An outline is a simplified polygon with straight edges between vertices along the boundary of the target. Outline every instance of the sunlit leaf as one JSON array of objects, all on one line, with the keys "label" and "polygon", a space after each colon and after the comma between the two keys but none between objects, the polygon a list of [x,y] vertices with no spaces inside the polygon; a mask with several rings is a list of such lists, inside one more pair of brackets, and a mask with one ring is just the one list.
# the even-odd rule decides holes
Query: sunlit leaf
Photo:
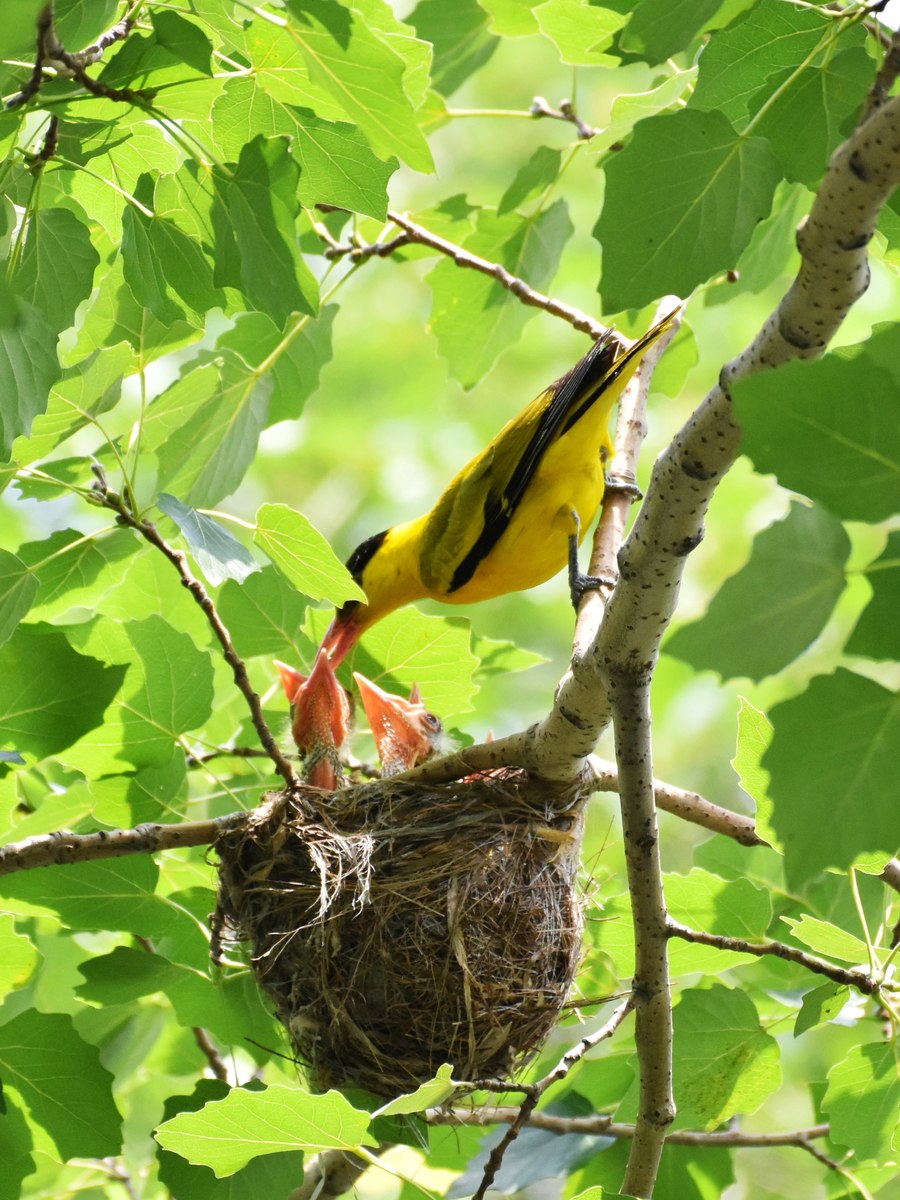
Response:
[{"label": "sunlit leaf", "polygon": [[192,1162],[207,1165],[220,1177],[231,1175],[259,1154],[301,1150],[311,1152],[332,1148],[348,1150],[375,1144],[368,1132],[369,1114],[355,1109],[340,1093],[333,1091],[315,1097],[296,1088],[273,1086],[260,1093],[234,1087],[224,1099],[210,1101],[197,1113],[183,1113],[165,1122],[156,1132],[157,1139],[164,1148],[178,1153]]}]

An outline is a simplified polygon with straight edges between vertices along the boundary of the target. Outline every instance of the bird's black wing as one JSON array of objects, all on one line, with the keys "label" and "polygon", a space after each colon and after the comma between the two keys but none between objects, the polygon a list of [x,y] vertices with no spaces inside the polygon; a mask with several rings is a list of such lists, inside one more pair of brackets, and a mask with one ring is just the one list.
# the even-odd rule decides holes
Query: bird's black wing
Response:
[{"label": "bird's black wing", "polygon": [[529,439],[508,473],[500,472],[492,479],[483,503],[481,528],[474,541],[455,567],[448,591],[452,592],[469,582],[480,564],[492,550],[508,527],[539,466],[544,453],[560,434],[572,426],[595,401],[608,384],[620,345],[610,333],[595,344],[579,363],[548,389],[553,395],[540,414]]}]

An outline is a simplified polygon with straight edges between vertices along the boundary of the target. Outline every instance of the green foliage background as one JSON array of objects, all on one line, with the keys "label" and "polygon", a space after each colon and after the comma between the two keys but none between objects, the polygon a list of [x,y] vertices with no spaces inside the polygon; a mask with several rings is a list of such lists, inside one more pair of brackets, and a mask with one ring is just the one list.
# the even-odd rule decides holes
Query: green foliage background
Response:
[{"label": "green foliage background", "polygon": [[[683,330],[656,373],[642,472],[778,301],[799,265],[793,238],[834,149],[853,127],[881,57],[857,9],[838,17],[784,0],[586,4],[575,0],[424,0],[411,10],[377,1],[293,0],[266,8],[190,1],[137,4],[138,28],[88,71],[106,87],[141,90],[124,104],[60,77],[0,116],[0,244],[7,266],[0,288],[0,749],[0,829],[3,839],[212,816],[252,806],[273,780],[260,759],[195,760],[215,747],[255,745],[246,712],[202,618],[167,561],[91,504],[92,463],[193,556],[283,740],[288,720],[270,659],[308,666],[328,611],[353,588],[339,562],[363,536],[427,509],[448,477],[535,393],[585,352],[584,336],[423,246],[365,260],[324,257],[323,226],[338,243],[392,238],[387,206],[632,335],[646,326],[661,294],[693,295]],[[897,418],[900,207],[895,198],[872,248],[873,282],[824,358],[750,380],[736,392],[747,454],[721,485],[653,686],[656,775],[757,816],[774,849],[745,849],[662,818],[668,902],[674,918],[720,934],[786,940],[842,965],[886,961],[897,904],[877,876],[897,845],[900,422]],[[244,967],[210,970],[207,927],[215,876],[201,849],[16,873],[0,879],[1,1198],[121,1194],[120,1171],[140,1197],[288,1195],[305,1150],[373,1144],[365,1097],[309,1097]],[[828,1120],[837,1174],[796,1151],[668,1148],[657,1197],[780,1196],[789,1160],[792,1195],[897,1197],[897,1018],[790,963],[675,944],[678,1128],[794,1129]],[[462,739],[518,730],[545,713],[565,662],[572,616],[558,581],[450,616],[429,604],[373,629],[355,664],[393,687],[414,683]],[[595,800],[587,847],[590,946],[580,985],[586,1000],[614,993],[631,979],[630,922],[614,805]],[[564,1179],[564,1194],[621,1183],[624,1143],[526,1132],[498,1181],[510,1193],[548,1174]],[[481,1130],[429,1130],[412,1120],[390,1136],[413,1145],[389,1160],[439,1194],[472,1191]],[[624,1029],[605,1053],[581,1063],[553,1100],[565,1115],[635,1116],[634,1053]],[[6,0],[1,92],[11,98],[29,78],[38,4]],[[56,30],[70,51],[83,47],[123,14],[120,4],[59,0]],[[570,98],[597,135],[580,142],[571,123],[528,115],[534,94]],[[193,1030],[203,1027],[241,1088],[210,1079]],[[531,1069],[537,1075],[583,1032],[571,1022]],[[51,115],[59,118],[58,145],[42,160]],[[382,1194],[387,1177],[373,1172],[363,1191]]]}]

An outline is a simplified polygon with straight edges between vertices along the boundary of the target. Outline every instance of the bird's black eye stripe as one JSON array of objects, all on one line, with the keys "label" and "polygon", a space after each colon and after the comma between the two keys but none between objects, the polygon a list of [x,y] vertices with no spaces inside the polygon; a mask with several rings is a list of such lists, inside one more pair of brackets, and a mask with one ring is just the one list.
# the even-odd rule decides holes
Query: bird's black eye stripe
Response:
[{"label": "bird's black eye stripe", "polygon": [[362,573],[382,545],[389,530],[384,530],[367,538],[357,546],[348,559],[346,563],[347,568],[357,583],[361,582]]}]

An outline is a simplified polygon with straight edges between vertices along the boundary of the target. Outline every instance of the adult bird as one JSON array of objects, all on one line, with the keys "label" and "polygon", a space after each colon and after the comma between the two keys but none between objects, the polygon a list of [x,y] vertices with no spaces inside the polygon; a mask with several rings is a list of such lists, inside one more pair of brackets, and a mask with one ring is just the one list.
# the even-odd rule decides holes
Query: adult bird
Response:
[{"label": "adult bird", "polygon": [[608,429],[610,411],[653,343],[674,324],[676,308],[625,351],[610,330],[573,369],[543,391],[501,430],[489,445],[455,476],[431,510],[415,520],[394,526],[361,542],[346,564],[366,594],[366,602],[350,601],[339,609],[321,644],[336,667],[369,627],[402,605],[426,597],[449,603],[467,603],[537,586],[569,563],[574,602],[585,587],[599,582],[577,574],[577,546],[597,514],[605,489],[605,464],[613,451]]},{"label": "adult bird", "polygon": [[351,725],[351,704],[349,695],[338,681],[327,653],[320,648],[308,678],[285,663],[276,661],[284,691],[291,705],[292,731],[295,741],[304,758],[302,774],[304,781],[313,786],[333,791],[343,784],[343,774],[340,751],[349,736]]},{"label": "adult bird", "polygon": [[413,686],[408,699],[386,691],[359,673],[354,672],[362,703],[373,734],[381,763],[383,776],[388,777],[413,768],[439,750],[443,734],[442,723],[438,717],[426,709],[417,686]]}]

